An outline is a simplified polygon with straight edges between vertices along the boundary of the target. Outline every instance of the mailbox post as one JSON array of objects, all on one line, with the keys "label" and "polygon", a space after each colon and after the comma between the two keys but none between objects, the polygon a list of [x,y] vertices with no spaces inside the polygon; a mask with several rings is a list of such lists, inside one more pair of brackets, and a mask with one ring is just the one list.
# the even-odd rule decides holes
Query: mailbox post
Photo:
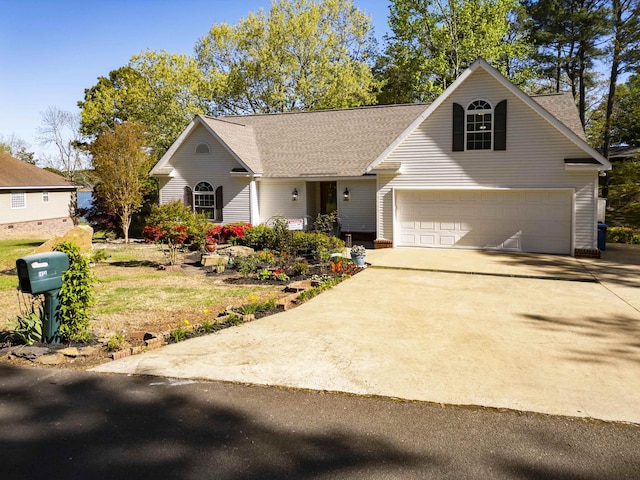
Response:
[{"label": "mailbox post", "polygon": [[19,287],[22,291],[33,295],[44,294],[45,298],[45,318],[43,328],[43,342],[50,343],[60,343],[61,339],[59,334],[60,320],[58,312],[58,295],[63,282],[63,274],[69,269],[69,257],[63,252],[47,252],[45,253],[29,255],[17,260],[16,265],[19,281]]}]

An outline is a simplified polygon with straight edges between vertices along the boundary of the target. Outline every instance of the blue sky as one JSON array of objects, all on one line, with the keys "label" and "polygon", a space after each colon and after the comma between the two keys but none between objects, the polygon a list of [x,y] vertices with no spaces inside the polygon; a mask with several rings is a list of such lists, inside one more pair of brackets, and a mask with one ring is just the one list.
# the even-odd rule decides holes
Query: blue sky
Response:
[{"label": "blue sky", "polygon": [[[78,112],[77,102],[83,99],[84,89],[93,86],[99,77],[126,64],[131,56],[147,49],[192,54],[196,41],[207,33],[212,24],[224,22],[234,24],[251,11],[270,8],[270,0],[11,0],[0,0],[0,135],[6,138],[13,134],[27,142],[37,157],[48,150],[37,143],[37,128],[41,122],[42,113],[50,106],[74,112]],[[371,15],[376,35],[380,41],[387,30],[388,2],[384,0],[354,0],[354,4]]]}]

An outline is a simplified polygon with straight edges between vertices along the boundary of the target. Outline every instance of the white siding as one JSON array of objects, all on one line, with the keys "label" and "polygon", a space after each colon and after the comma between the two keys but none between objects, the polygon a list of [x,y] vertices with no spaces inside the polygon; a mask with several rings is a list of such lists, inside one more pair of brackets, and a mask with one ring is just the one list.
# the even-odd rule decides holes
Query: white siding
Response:
[{"label": "white siding", "polygon": [[26,208],[11,208],[11,194],[8,192],[0,194],[0,223],[35,221],[49,219],[69,217],[70,213],[71,191],[49,191],[49,202],[43,202],[43,198],[42,191],[30,191],[26,190],[26,202]]},{"label": "white siding", "polygon": [[[348,232],[376,232],[376,213],[375,209],[376,189],[376,183],[375,179],[365,181],[357,180],[337,182],[338,204],[338,211],[342,226],[342,230]],[[343,193],[347,187],[351,196],[349,201],[344,201]]]},{"label": "white siding", "polygon": [[[260,219],[260,223],[266,223],[272,216],[283,216],[289,218],[305,218],[306,214],[307,194],[304,181],[286,181],[262,180],[257,182],[257,186],[259,202]],[[295,187],[298,192],[298,201],[292,201],[292,193]]]},{"label": "white siding", "polygon": [[[594,195],[597,178],[597,172],[566,172],[564,166],[564,158],[584,157],[585,153],[533,110],[512,94],[482,69],[473,74],[426,120],[419,126],[387,157],[388,162],[402,162],[401,175],[394,176],[379,175],[377,198],[379,208],[377,215],[379,238],[393,239],[393,210],[392,189],[397,188],[428,189],[454,188],[458,189],[483,187],[490,188],[570,188],[576,191],[575,248],[596,248],[595,203]],[[507,99],[507,151],[478,151],[452,152],[452,102],[465,106],[478,97],[487,100],[495,107],[499,101]]]},{"label": "white siding", "polygon": [[[241,166],[224,147],[213,139],[211,135],[203,126],[199,125],[177,150],[171,159],[171,165],[174,169],[173,176],[167,180],[161,179],[160,204],[167,203],[176,200],[183,201],[185,185],[194,190],[196,184],[202,181],[208,182],[215,188],[223,186],[223,223],[242,222],[250,222],[249,178],[235,177],[230,174],[232,169]],[[209,154],[195,154],[197,144],[207,143],[211,150]]]}]

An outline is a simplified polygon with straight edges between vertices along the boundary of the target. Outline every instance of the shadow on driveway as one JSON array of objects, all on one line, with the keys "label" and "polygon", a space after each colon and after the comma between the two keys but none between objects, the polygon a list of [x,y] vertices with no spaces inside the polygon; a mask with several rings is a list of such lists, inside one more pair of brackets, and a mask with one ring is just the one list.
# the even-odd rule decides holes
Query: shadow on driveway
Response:
[{"label": "shadow on driveway", "polygon": [[566,351],[569,360],[602,364],[613,364],[620,360],[640,364],[640,319],[621,315],[617,316],[599,317],[566,318],[537,314],[522,314],[524,318],[529,319],[534,326],[550,332],[566,333],[601,340],[595,344],[590,343],[590,349],[581,349],[574,346],[567,346]]}]

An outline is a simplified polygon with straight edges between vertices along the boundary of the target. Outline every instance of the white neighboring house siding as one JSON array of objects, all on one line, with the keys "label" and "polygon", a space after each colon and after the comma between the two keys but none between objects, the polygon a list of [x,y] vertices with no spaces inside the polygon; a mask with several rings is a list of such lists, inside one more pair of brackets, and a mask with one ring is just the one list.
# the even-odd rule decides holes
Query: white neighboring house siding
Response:
[{"label": "white neighboring house siding", "polygon": [[24,190],[16,189],[13,193],[25,192],[26,208],[11,208],[11,192],[7,191],[0,194],[0,213],[0,223],[24,222],[69,217],[72,192],[70,191],[44,190],[49,192],[49,202],[43,202],[43,190]]},{"label": "white neighboring house siding", "polygon": [[[460,188],[570,188],[575,191],[574,248],[596,248],[595,200],[597,193],[597,172],[565,171],[564,158],[579,158],[587,156],[583,151],[530,108],[513,95],[484,71],[480,69],[472,74],[436,111],[410,134],[386,159],[391,162],[402,162],[401,174],[394,177],[389,175],[379,175],[377,180],[378,224],[378,238],[393,239],[393,188],[425,189]],[[502,100],[507,99],[507,151],[476,151],[452,152],[452,103],[458,103],[465,107],[476,98],[489,101],[493,107]]]},{"label": "white neighboring house siding", "polygon": [[[365,180],[356,179],[352,180],[342,180],[337,183],[338,205],[338,213],[342,227],[342,231],[349,232],[376,232],[376,211],[375,207],[376,195],[376,180],[373,178]],[[348,188],[350,195],[350,201],[344,201],[343,196],[345,188]]]},{"label": "white neighboring house siding", "polygon": [[[183,201],[185,186],[189,186],[193,190],[197,184],[202,181],[208,182],[215,188],[223,186],[223,223],[240,222],[250,222],[249,178],[231,176],[231,169],[241,167],[224,146],[219,143],[202,125],[198,125],[187,139],[180,146],[174,154],[170,163],[174,169],[173,176],[167,180],[161,178],[160,203],[164,204],[176,200]],[[210,149],[210,154],[195,154],[196,146],[201,143],[206,143]]]}]

